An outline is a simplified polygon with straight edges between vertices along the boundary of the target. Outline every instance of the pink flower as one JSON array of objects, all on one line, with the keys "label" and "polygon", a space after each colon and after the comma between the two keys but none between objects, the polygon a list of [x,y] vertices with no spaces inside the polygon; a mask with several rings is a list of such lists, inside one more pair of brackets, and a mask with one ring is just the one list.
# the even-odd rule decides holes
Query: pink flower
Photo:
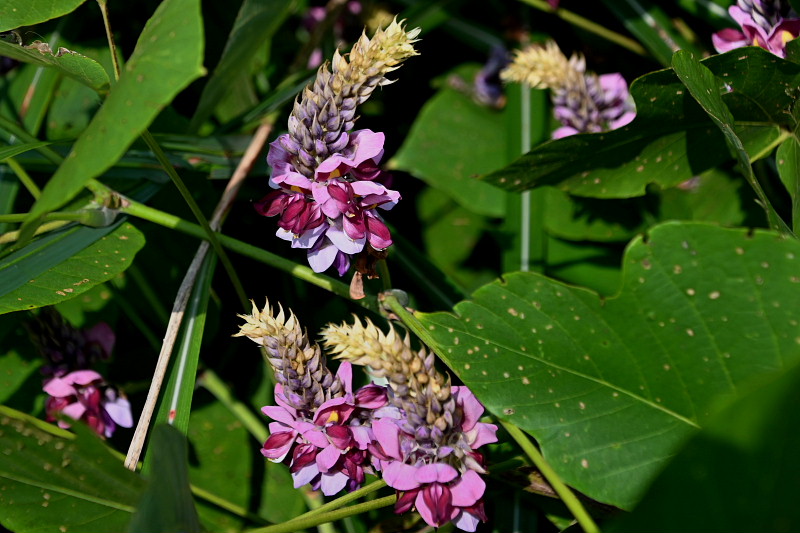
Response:
[{"label": "pink flower", "polygon": [[334,495],[347,486],[352,491],[364,482],[366,472],[373,472],[368,446],[375,440],[369,424],[369,411],[387,405],[386,389],[373,385],[363,388],[352,394],[352,368],[350,362],[342,362],[336,376],[344,386],[345,396],[333,398],[322,403],[311,416],[306,415],[291,406],[285,397],[283,385],[277,384],[275,390],[275,400],[278,405],[265,407],[261,410],[274,421],[269,426],[271,434],[263,446],[262,454],[274,462],[284,461],[288,456],[295,489],[310,483],[314,489],[321,489],[324,495]]},{"label": "pink flower", "polygon": [[430,432],[415,431],[413,434],[404,429],[406,421],[383,418],[373,421],[372,428],[380,449],[375,453],[387,458],[381,461],[383,477],[387,484],[401,492],[394,510],[399,514],[414,507],[431,527],[439,527],[450,521],[465,531],[475,531],[479,522],[486,519],[481,499],[485,490],[485,483],[478,474],[485,473],[482,455],[475,450],[485,444],[497,441],[496,434],[497,426],[479,422],[484,408],[467,387],[455,387],[451,388],[456,399],[454,419],[460,416],[460,422],[453,432],[441,439],[440,444],[429,439]]},{"label": "pink flower", "polygon": [[[62,413],[76,420],[83,420],[98,434],[107,437],[111,437],[117,426],[129,428],[134,425],[129,402],[112,387],[106,385],[101,375],[93,370],[77,370],[60,377],[55,377],[45,382],[43,389],[50,396],[46,403],[47,421],[56,421],[56,413]],[[58,425],[63,428],[69,428],[70,424],[58,419]]]},{"label": "pink flower", "polygon": [[800,35],[800,19],[794,18],[785,18],[776,12],[775,16],[768,19],[763,16],[756,17],[752,8],[747,12],[738,5],[729,7],[729,13],[734,20],[741,27],[741,31],[730,28],[724,29],[712,35],[712,41],[717,52],[721,53],[745,46],[759,46],[780,57],[785,57],[785,44]]}]

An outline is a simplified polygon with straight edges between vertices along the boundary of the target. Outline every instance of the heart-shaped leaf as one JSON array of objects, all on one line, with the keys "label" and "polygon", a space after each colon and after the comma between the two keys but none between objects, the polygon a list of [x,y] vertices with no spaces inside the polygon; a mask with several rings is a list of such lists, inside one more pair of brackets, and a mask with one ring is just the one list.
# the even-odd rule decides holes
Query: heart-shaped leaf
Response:
[{"label": "heart-shaped leaf", "polygon": [[668,223],[652,229],[647,238],[636,238],[625,253],[622,289],[617,296],[603,300],[591,291],[568,286],[533,273],[515,273],[478,290],[471,301],[462,302],[450,313],[418,314],[438,353],[493,413],[514,423],[536,437],[547,459],[567,482],[595,499],[629,508],[683,440],[704,423],[712,403],[723,395],[735,395],[742,384],[799,359],[800,289],[800,243],[770,232],[723,229],[711,225]]},{"label": "heart-shaped leaf", "polygon": [[[486,181],[510,190],[523,190],[543,185],[554,185],[574,195],[604,198],[625,198],[644,195],[648,183],[665,188],[674,186],[731,159],[724,137],[671,69],[648,74],[634,81],[630,89],[637,106],[637,117],[630,125],[612,132],[572,136],[542,144],[510,165],[485,177]],[[796,87],[800,84],[800,65],[779,58],[759,48],[751,47],[708,58],[701,63],[721,80],[717,88],[736,121],[733,129],[753,161],[770,151],[781,137],[781,128],[792,124],[790,110],[793,104]]]}]

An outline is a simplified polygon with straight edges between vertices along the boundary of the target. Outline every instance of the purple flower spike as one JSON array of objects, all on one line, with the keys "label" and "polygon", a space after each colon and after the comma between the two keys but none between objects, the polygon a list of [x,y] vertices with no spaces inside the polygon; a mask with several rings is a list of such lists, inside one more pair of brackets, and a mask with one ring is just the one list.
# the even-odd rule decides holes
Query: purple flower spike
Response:
[{"label": "purple flower spike", "polygon": [[371,410],[383,407],[388,403],[385,388],[370,384],[353,394],[352,389],[352,370],[350,362],[343,362],[337,373],[337,378],[343,387],[343,396],[332,398],[319,405],[311,417],[292,407],[285,397],[284,387],[279,384],[275,389],[275,398],[277,405],[264,407],[261,411],[274,420],[269,426],[271,434],[261,451],[264,456],[275,462],[285,461],[288,456],[295,489],[307,484],[329,496],[337,493],[346,487],[352,491],[359,487],[365,480],[365,473],[374,473],[368,449],[375,439],[368,424]]},{"label": "purple flower spike", "polygon": [[[52,422],[57,420],[56,413],[62,413],[76,420],[83,420],[98,434],[105,437],[111,437],[117,426],[129,428],[134,426],[129,401],[115,389],[107,385],[100,374],[91,370],[78,370],[59,377],[55,377],[47,381],[42,389],[50,396],[46,403],[47,420]],[[62,420],[58,420],[58,425],[63,428],[69,428],[70,424]]]},{"label": "purple flower spike", "polygon": [[745,46],[759,46],[780,57],[785,57],[785,49],[786,43],[800,35],[800,18],[786,3],[779,0],[738,0],[737,5],[729,7],[729,13],[733,19],[740,27],[741,31],[729,28],[724,29],[712,35],[712,41],[716,50],[721,53]]}]

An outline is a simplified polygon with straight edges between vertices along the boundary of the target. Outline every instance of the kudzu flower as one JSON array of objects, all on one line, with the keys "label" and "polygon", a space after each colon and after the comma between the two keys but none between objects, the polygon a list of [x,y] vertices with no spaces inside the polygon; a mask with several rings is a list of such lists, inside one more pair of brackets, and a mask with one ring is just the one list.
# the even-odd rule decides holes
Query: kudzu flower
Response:
[{"label": "kudzu flower", "polygon": [[563,125],[552,133],[552,137],[556,139],[579,133],[593,133],[613,130],[631,122],[636,115],[624,78],[618,73],[599,75],[587,71],[584,57],[575,53],[568,59],[553,41],[548,41],[544,46],[532,45],[522,50],[515,51],[515,56],[512,62],[500,75],[503,81],[525,83],[533,88],[550,89],[555,116]]},{"label": "kudzu flower", "polygon": [[329,326],[322,333],[326,347],[339,358],[370,367],[374,375],[387,378],[391,392],[389,400],[402,414],[398,417],[380,417],[371,422],[376,442],[370,449],[380,460],[384,481],[400,493],[394,511],[401,513],[415,508],[430,526],[439,527],[450,521],[463,530],[475,531],[479,521],[486,521],[482,498],[486,485],[480,475],[486,473],[479,447],[496,441],[496,426],[479,422],[484,408],[466,387],[451,386],[448,378],[437,371],[434,365],[434,355],[423,348],[417,352],[411,349],[408,336],[401,338],[392,327],[387,336],[368,320],[364,326],[357,318],[354,325]]},{"label": "kudzu flower", "polygon": [[102,437],[111,437],[117,427],[131,428],[133,421],[130,404],[126,398],[118,389],[107,383],[97,371],[91,369],[100,361],[109,360],[115,341],[115,334],[108,324],[101,322],[86,330],[77,329],[63,319],[61,315],[51,308],[43,308],[34,321],[26,325],[32,338],[47,362],[41,369],[45,379],[42,390],[49,395],[45,405],[47,421],[57,421],[61,428],[70,428],[69,423],[56,417],[60,413],[85,422]]},{"label": "kudzu flower", "polygon": [[[100,374],[92,370],[77,370],[60,377],[53,377],[45,383],[43,389],[49,396],[45,408],[48,421],[57,421],[57,413],[62,413],[76,420],[81,420],[88,424],[95,432],[104,437],[111,437],[117,426],[128,428],[133,426],[130,404],[127,399],[106,383]],[[58,420],[58,426],[68,429],[71,425],[63,420]]]},{"label": "kudzu flower", "polygon": [[400,200],[400,193],[388,188],[388,177],[378,167],[383,154],[384,134],[366,130],[353,131],[357,106],[366,101],[376,88],[392,82],[385,77],[407,58],[417,54],[413,46],[418,29],[407,32],[395,19],[384,31],[379,29],[371,40],[363,34],[346,58],[335,52],[329,70],[327,64],[320,66],[316,78],[296,101],[288,122],[288,132],[270,144],[268,162],[272,168],[270,186],[276,189],[256,204],[257,211],[264,216],[280,216],[277,236],[292,243],[292,247],[307,249],[308,262],[314,271],[323,272],[333,265],[341,276],[349,269],[352,256],[365,253],[380,258],[392,243],[391,235],[375,208],[390,209]]},{"label": "kudzu flower", "polygon": [[276,317],[268,303],[260,312],[254,303],[251,315],[240,315],[246,322],[235,336],[246,336],[265,347],[270,364],[278,382],[275,388],[275,406],[266,406],[261,411],[275,421],[269,424],[270,435],[261,450],[263,455],[274,462],[289,461],[295,488],[308,484],[330,496],[345,488],[352,491],[364,482],[366,473],[372,473],[381,465],[373,460],[368,450],[375,439],[371,426],[372,414],[387,405],[386,389],[373,384],[352,392],[352,369],[350,363],[343,362],[335,377],[327,367],[324,356],[316,342],[312,346],[293,313],[286,319],[282,307]]},{"label": "kudzu flower", "polygon": [[721,53],[745,46],[757,46],[763,48],[780,57],[785,57],[785,49],[786,43],[800,35],[800,18],[787,2],[780,0],[738,0],[737,4],[729,7],[729,13],[734,20],[741,27],[741,31],[730,28],[726,28],[712,35],[712,41],[716,50]]}]

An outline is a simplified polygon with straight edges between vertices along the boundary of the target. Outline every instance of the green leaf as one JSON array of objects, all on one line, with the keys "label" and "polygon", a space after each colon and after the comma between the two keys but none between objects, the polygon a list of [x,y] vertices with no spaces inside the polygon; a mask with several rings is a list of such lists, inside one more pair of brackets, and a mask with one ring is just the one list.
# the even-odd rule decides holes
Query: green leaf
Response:
[{"label": "green leaf", "polygon": [[59,207],[74,197],[88,181],[105,171],[119,159],[130,145],[164,107],[187,85],[202,74],[203,32],[198,0],[164,0],[147,23],[118,83],[114,87],[103,105],[75,144],[70,154],[45,187],[41,196],[30,212],[30,220]]},{"label": "green leaf", "polygon": [[81,5],[86,0],[4,0],[0,6],[0,32],[14,30],[23,26],[28,26],[42,22],[68,14]]},{"label": "green leaf", "polygon": [[249,69],[256,55],[255,51],[261,49],[271,40],[273,35],[287,17],[294,4],[291,0],[245,0],[242,4],[220,60],[201,95],[197,109],[189,127],[190,131],[196,131],[211,114],[225,95],[229,92],[237,77],[250,74]]},{"label": "green leaf", "polygon": [[18,144],[0,147],[0,161],[4,161],[6,159],[40,147],[49,145],[49,142],[34,142],[30,143]]},{"label": "green leaf", "polygon": [[510,162],[505,116],[497,111],[478,105],[465,95],[446,86],[426,103],[413,125],[402,147],[389,163],[390,167],[407,171],[434,187],[444,191],[464,207],[478,214],[497,217],[504,215],[506,203],[505,192],[475,179],[478,175],[492,171]]},{"label": "green leaf", "polygon": [[792,212],[793,230],[796,232],[800,231],[800,142],[795,133],[781,144],[778,148],[776,155],[776,160],[778,172],[781,180],[789,193],[792,203]]},{"label": "green leaf", "polygon": [[62,47],[54,51],[45,43],[38,41],[30,45],[24,46],[0,40],[0,54],[23,62],[41,66],[54,68],[63,74],[99,92],[107,91],[110,83],[108,75],[105,70],[99,63],[88,57]]},{"label": "green leaf", "polygon": [[[731,159],[724,137],[706,113],[694,100],[672,70],[663,70],[636,79],[631,86],[631,93],[636,103],[637,117],[628,126],[606,133],[576,135],[542,144],[507,167],[485,176],[484,180],[510,190],[518,191],[545,185],[553,185],[573,195],[602,198],[626,198],[644,195],[649,183],[664,188],[673,187]],[[749,47],[710,57],[701,63],[720,79],[717,88],[736,120],[734,131],[753,161],[768,154],[782,138],[782,127],[792,126],[789,112],[794,102],[794,88],[800,85],[800,65],[783,60],[759,48]]]},{"label": "green leaf", "polygon": [[82,424],[73,424],[77,437],[56,427],[4,406],[0,406],[0,429],[2,436],[0,443],[0,501],[3,511],[0,515],[0,524],[16,533],[62,533],[66,531],[94,532],[123,531],[144,488],[141,478],[123,467],[121,460],[114,456],[98,437]]},{"label": "green leaf", "polygon": [[188,449],[186,437],[176,429],[166,424],[161,424],[154,428],[150,444],[150,452],[153,456],[153,466],[151,470],[148,485],[127,529],[128,533],[172,533],[176,531],[191,533],[199,533],[201,529],[189,484],[188,467]]},{"label": "green leaf", "polygon": [[97,285],[112,278],[130,266],[136,253],[144,244],[144,236],[130,223],[120,222],[114,225],[102,228],[92,228],[81,226],[73,226],[50,233],[0,260],[0,314],[55,304],[77,296]]},{"label": "green leaf", "polygon": [[669,223],[654,227],[646,237],[634,240],[624,256],[623,284],[617,297],[602,299],[589,290],[570,287],[535,274],[517,272],[478,290],[472,300],[457,304],[454,315],[447,313],[419,314],[420,320],[438,345],[435,350],[493,413],[523,428],[537,439],[546,458],[566,482],[593,498],[625,508],[632,506],[678,446],[707,419],[712,403],[724,395],[734,395],[746,382],[800,359],[796,328],[800,320],[800,278],[797,274],[800,244],[771,232],[723,229],[709,225]]},{"label": "green leaf", "polygon": [[621,517],[619,522],[611,525],[608,531],[625,532],[651,531],[656,532],[692,531],[699,532],[742,531],[774,531],[787,532],[800,530],[800,509],[796,501],[797,479],[795,473],[800,471],[800,456],[796,453],[800,444],[800,413],[797,408],[800,403],[800,368],[795,365],[792,369],[768,380],[730,404],[709,419],[704,429],[687,443],[659,476],[632,514]]},{"label": "green leaf", "polygon": [[718,81],[712,72],[704,66],[689,52],[680,50],[673,57],[673,68],[680,79],[724,135],[729,150],[733,153],[739,164],[740,170],[753,188],[766,212],[771,227],[776,230],[791,233],[791,231],[772,206],[768,198],[764,193],[755,177],[751,164],[751,159],[741,140],[734,130],[734,119],[733,115],[723,100],[718,89]]}]

